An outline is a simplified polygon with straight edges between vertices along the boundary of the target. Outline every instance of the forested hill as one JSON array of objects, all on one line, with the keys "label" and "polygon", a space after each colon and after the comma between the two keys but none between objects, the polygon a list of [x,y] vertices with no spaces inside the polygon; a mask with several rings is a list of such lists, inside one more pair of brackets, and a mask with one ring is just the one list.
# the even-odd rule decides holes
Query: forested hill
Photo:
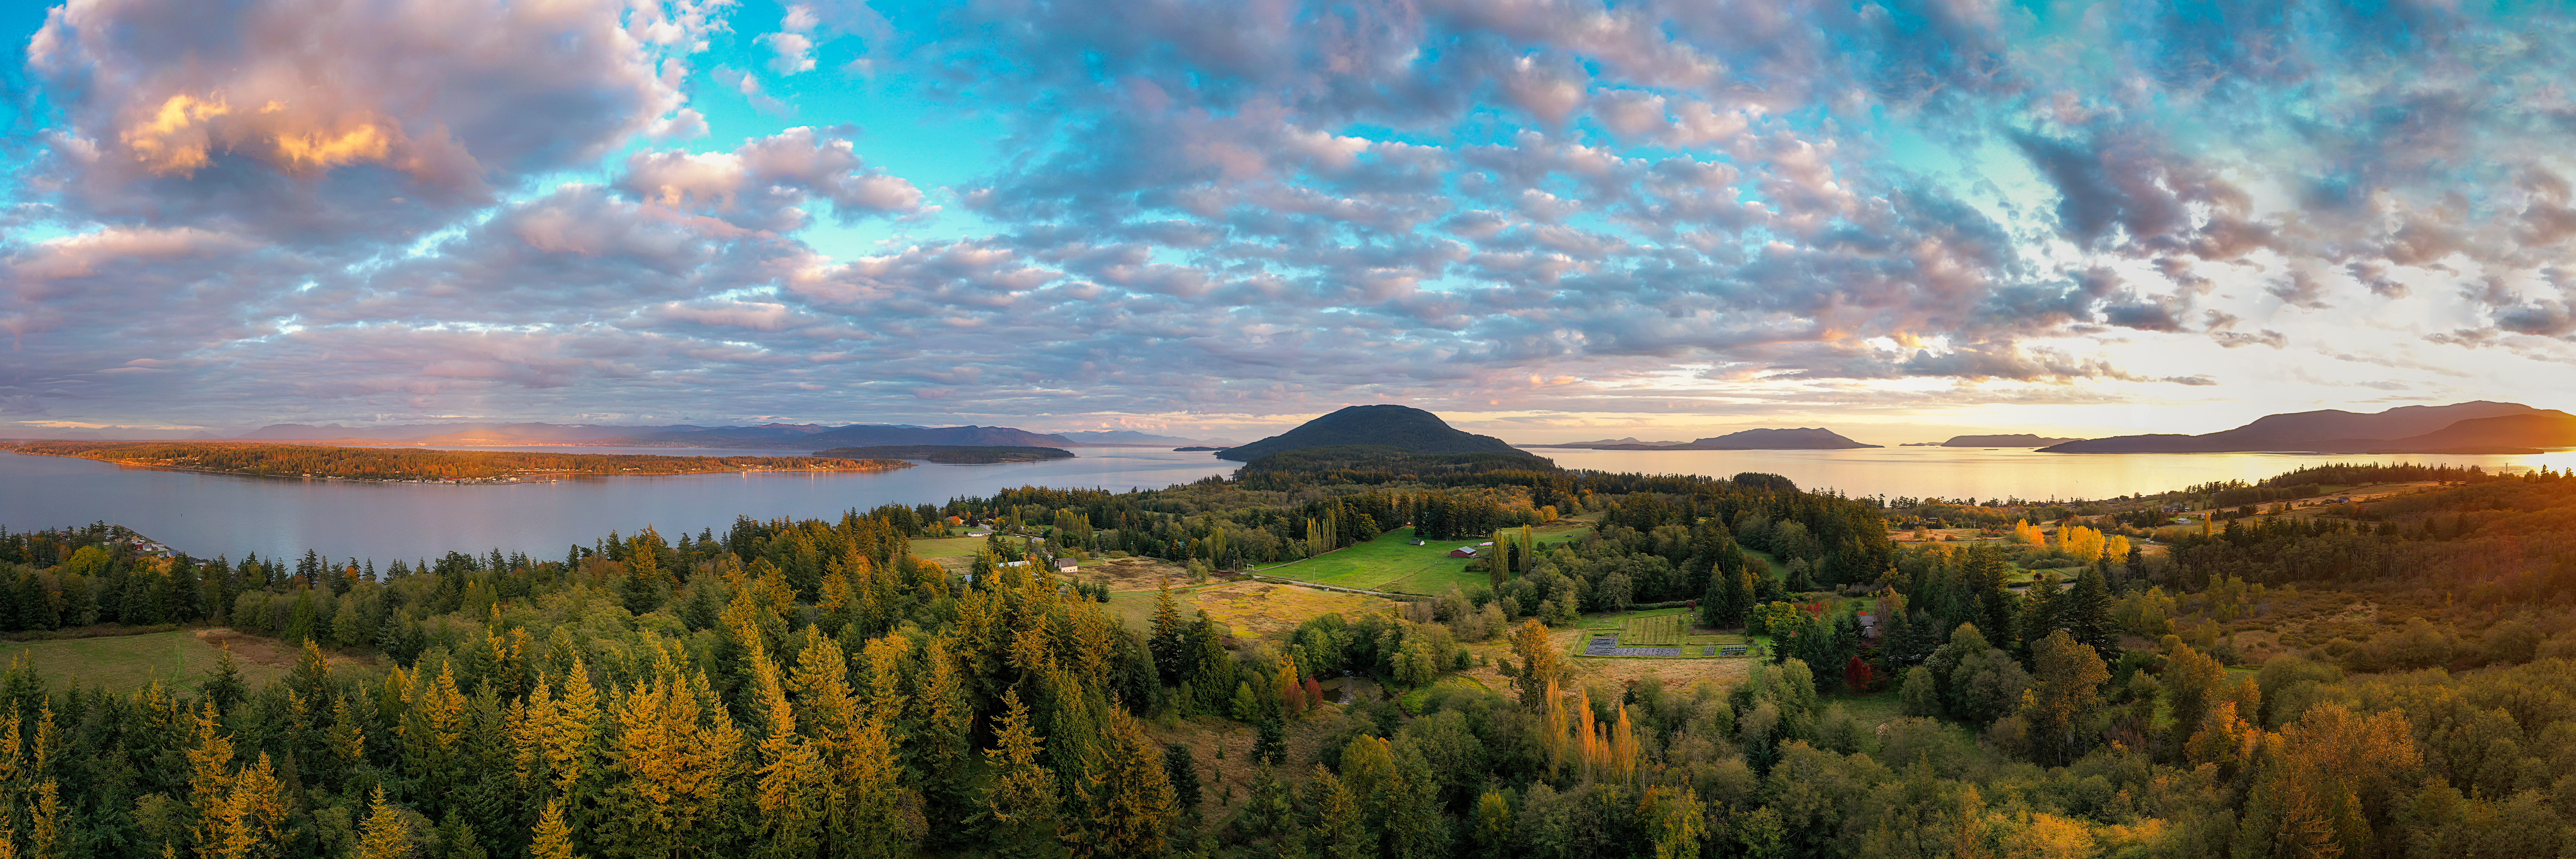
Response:
[{"label": "forested hill", "polygon": [[1416,454],[1514,454],[1520,451],[1499,439],[1468,433],[1452,428],[1434,413],[1398,405],[1349,406],[1309,421],[1288,432],[1216,453],[1221,458],[1246,462],[1274,453],[1306,448],[1348,446],[1380,446]]},{"label": "forested hill", "polygon": [[41,441],[33,442],[0,442],[0,448],[27,454],[78,457],[133,465],[239,475],[394,481],[498,481],[559,476],[652,475],[752,471],[880,471],[909,467],[911,463],[885,458],[618,455],[503,451],[460,451],[295,445],[247,442],[103,442]]}]

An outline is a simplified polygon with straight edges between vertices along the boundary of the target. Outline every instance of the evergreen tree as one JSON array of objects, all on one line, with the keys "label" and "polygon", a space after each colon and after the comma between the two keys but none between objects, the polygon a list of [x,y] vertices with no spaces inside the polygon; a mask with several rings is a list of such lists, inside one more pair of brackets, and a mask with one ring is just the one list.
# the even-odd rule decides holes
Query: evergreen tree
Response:
[{"label": "evergreen tree", "polygon": [[219,711],[228,711],[247,695],[247,685],[242,676],[237,660],[229,647],[220,647],[217,665],[208,671],[206,679],[200,684],[200,691],[207,703]]},{"label": "evergreen tree", "polygon": [[2120,655],[2119,630],[2111,614],[2113,601],[2107,579],[2105,566],[2099,562],[2079,573],[2072,589],[2063,596],[2057,608],[2058,624],[2079,642],[2093,648],[2099,658],[2107,662],[2117,661]]},{"label": "evergreen tree", "polygon": [[[415,835],[402,810],[391,802],[383,785],[379,784],[373,789],[369,809],[361,825],[354,859],[405,859],[415,853]],[[552,816],[555,810],[550,803],[548,811]],[[569,859],[568,853],[559,859]],[[538,853],[543,858],[548,854]]]},{"label": "evergreen tree", "polygon": [[755,792],[760,832],[757,844],[762,854],[787,859],[810,856],[820,842],[824,796],[830,790],[829,776],[818,753],[798,730],[794,713],[776,668],[756,644],[749,658],[755,675],[754,696],[769,731],[759,744],[759,779]]},{"label": "evergreen tree", "polygon": [[1375,842],[1365,829],[1359,801],[1337,775],[1318,764],[1309,780],[1307,805],[1314,811],[1315,823],[1307,833],[1312,846],[1311,853],[1323,859],[1364,859],[1377,852]]},{"label": "evergreen tree", "polygon": [[563,800],[550,798],[546,803],[540,818],[533,831],[529,852],[530,859],[582,859],[575,851],[571,833],[562,811]]},{"label": "evergreen tree", "polygon": [[1158,588],[1157,603],[1147,640],[1156,667],[1165,685],[1177,685],[1189,679],[1189,671],[1192,655],[1187,652],[1184,621],[1171,594],[1169,580],[1165,579]]},{"label": "evergreen tree", "polygon": [[1043,765],[1044,744],[1031,723],[1030,711],[1015,689],[1008,689],[1002,696],[1003,713],[994,729],[995,747],[983,752],[994,773],[985,803],[986,812],[994,822],[987,839],[997,854],[1007,857],[1042,857],[1056,854],[1057,777]]},{"label": "evergreen tree", "polygon": [[1189,747],[1176,743],[1166,744],[1163,759],[1167,780],[1171,786],[1175,805],[1182,819],[1195,829],[1201,817],[1202,787],[1194,757]]},{"label": "evergreen tree", "polygon": [[1449,831],[1440,800],[1438,777],[1422,754],[1409,744],[1397,751],[1390,776],[1377,784],[1374,804],[1385,816],[1387,854],[1395,859],[1434,859],[1451,853]]}]

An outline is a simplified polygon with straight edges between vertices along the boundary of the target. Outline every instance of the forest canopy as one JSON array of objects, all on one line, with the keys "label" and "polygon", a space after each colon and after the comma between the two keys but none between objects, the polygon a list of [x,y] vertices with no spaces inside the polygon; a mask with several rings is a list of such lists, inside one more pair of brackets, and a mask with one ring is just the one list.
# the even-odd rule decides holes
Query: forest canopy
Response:
[{"label": "forest canopy", "polygon": [[[723,532],[606,534],[547,559],[493,551],[414,560],[154,557],[108,525],[0,535],[0,627],[25,634],[75,627],[223,624],[302,652],[283,680],[254,688],[229,663],[186,689],[70,687],[24,661],[0,673],[0,839],[28,856],[1304,856],[1309,857],[2546,856],[2568,848],[2576,799],[2576,624],[2567,595],[2576,483],[2555,472],[2490,479],[2371,502],[2252,517],[2166,541],[2103,516],[2025,524],[2042,539],[1896,542],[1875,505],[1753,474],[1725,480],[1553,471],[1483,471],[1277,490],[1218,480],[1131,494],[1036,487],[813,520],[738,520]],[[1361,615],[1324,614],[1276,636],[1242,636],[1170,588],[1115,597],[1143,603],[1124,620],[1094,588],[1023,561],[1118,552],[1204,566],[1331,549],[1398,526],[1495,535],[1494,584]],[[1614,674],[1564,645],[1572,628],[1670,597],[1703,626],[1742,631],[1759,650],[1723,681]],[[962,570],[911,558],[909,544],[952,517],[993,524],[995,536]],[[1511,536],[1523,511],[1553,511],[1568,537],[1541,543]]]}]

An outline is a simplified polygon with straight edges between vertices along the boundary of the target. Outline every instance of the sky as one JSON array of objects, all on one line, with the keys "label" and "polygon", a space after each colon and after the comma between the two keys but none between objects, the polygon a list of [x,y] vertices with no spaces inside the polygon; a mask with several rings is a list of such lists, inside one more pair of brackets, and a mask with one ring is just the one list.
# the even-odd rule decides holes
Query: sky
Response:
[{"label": "sky", "polygon": [[0,435],[230,433],[274,422],[921,423],[1255,437],[1348,404],[1407,403],[1513,441],[1696,437],[1756,426],[1829,426],[1871,443],[1937,440],[1952,432],[2210,432],[2272,412],[2493,400],[2576,407],[2576,147],[2576,15],[2555,4],[2422,0],[2154,2],[1409,0],[1405,2],[1082,0],[777,4],[755,0],[81,0],[0,7],[0,399]]}]

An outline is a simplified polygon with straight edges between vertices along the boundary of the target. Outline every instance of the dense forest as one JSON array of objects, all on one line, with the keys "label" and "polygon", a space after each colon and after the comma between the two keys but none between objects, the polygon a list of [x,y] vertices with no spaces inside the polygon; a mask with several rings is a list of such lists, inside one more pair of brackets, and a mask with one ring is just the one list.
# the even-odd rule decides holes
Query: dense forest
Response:
[{"label": "dense forest", "polygon": [[485,481],[571,475],[657,475],[749,471],[874,471],[910,467],[910,463],[889,459],[815,457],[617,455],[502,451],[461,451],[294,445],[247,442],[104,442],[36,441],[0,443],[0,448],[26,454],[78,457],[134,465],[242,475],[414,481]]},{"label": "dense forest", "polygon": [[[305,653],[283,680],[254,689],[227,667],[189,688],[71,689],[22,662],[0,675],[0,853],[44,857],[1297,856],[1301,857],[2550,856],[2568,850],[2576,801],[2576,622],[2563,584],[2576,562],[2576,481],[2557,473],[2494,477],[2377,502],[2255,517],[2121,553],[2118,521],[2067,519],[1990,542],[1893,541],[1874,503],[1805,491],[1764,474],[1721,480],[1508,469],[1445,473],[1338,468],[1364,480],[1204,481],[1137,494],[1034,488],[811,521],[739,521],[724,533],[608,535],[545,559],[491,552],[413,561],[147,558],[109,526],[0,535],[0,622],[15,630],[210,622],[280,639]],[[1039,564],[998,564],[1002,551],[1121,551],[1207,565],[1321,550],[1428,517],[1470,534],[1546,520],[1587,516],[1574,539],[1496,556],[1496,586],[1358,616],[1323,615],[1278,638],[1241,638],[1165,595],[1148,622],[1130,627]],[[1772,643],[1749,674],[1731,683],[1612,682],[1575,664],[1555,631],[1578,616],[1671,598],[1696,600],[1706,622],[1757,630]],[[953,515],[1051,535],[977,559],[971,579],[908,556],[905,542]],[[1410,694],[1333,703],[1321,689],[1348,671]],[[1508,680],[1499,689],[1442,679],[1491,658]]]}]

